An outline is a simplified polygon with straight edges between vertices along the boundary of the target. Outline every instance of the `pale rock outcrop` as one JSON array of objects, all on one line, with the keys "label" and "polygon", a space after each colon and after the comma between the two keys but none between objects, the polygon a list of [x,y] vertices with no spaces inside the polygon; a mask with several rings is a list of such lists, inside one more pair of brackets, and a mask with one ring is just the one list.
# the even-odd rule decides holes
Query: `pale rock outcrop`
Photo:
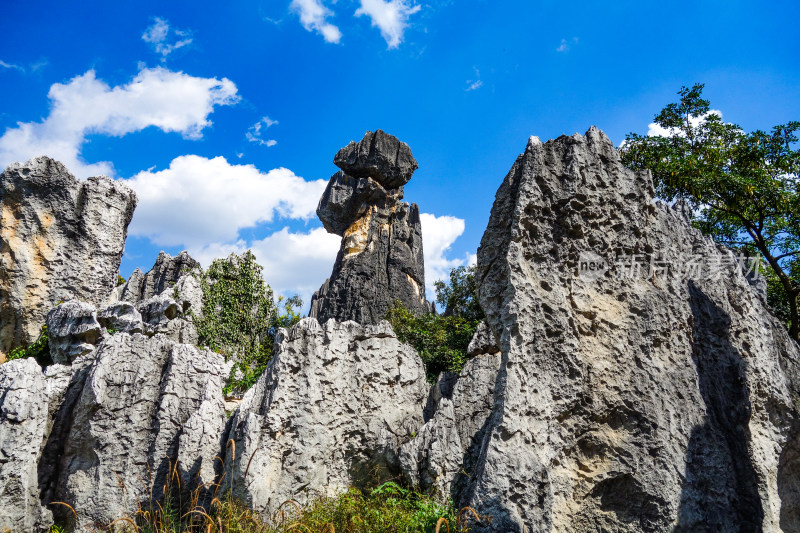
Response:
[{"label": "pale rock outcrop", "polygon": [[480,322],[473,337],[470,342],[467,349],[467,357],[473,357],[477,355],[499,353],[500,349],[494,335],[485,320]]},{"label": "pale rock outcrop", "polygon": [[52,417],[67,387],[69,372],[66,366],[52,365],[44,375],[35,360],[29,358],[10,361],[0,366],[0,531],[27,532],[48,531],[52,522],[52,512],[41,505],[37,473],[37,467],[42,451],[43,444],[50,432]]},{"label": "pale rock outcrop", "polygon": [[105,302],[115,286],[128,225],[137,201],[135,193],[121,182],[104,177],[95,177],[79,182],[61,163],[43,156],[10,165],[0,176],[0,354],[8,353],[13,348],[31,343],[36,339],[50,309],[60,301],[78,299],[97,306]]},{"label": "pale rock outcrop", "polygon": [[[135,270],[127,282],[117,287],[109,299],[109,305],[122,312],[126,308],[121,304],[127,303],[133,305],[142,322],[140,331],[150,336],[160,333],[177,342],[189,344],[197,344],[199,337],[190,315],[202,316],[203,293],[195,272],[201,265],[185,251],[173,257],[162,250],[150,272],[143,274],[139,269]],[[136,331],[136,316],[126,311],[129,315],[126,320],[133,321],[129,326],[134,328],[131,333]],[[114,328],[125,332],[124,327]]]},{"label": "pale rock outcrop", "polygon": [[71,300],[58,305],[49,312],[46,320],[49,350],[52,361],[58,364],[70,364],[73,360],[94,350],[104,337],[105,331],[98,320],[97,312],[94,306],[75,300]]},{"label": "pale rock outcrop", "polygon": [[748,282],[732,252],[698,233],[681,212],[655,202],[651,176],[626,169],[609,138],[593,127],[583,136],[577,134],[542,143],[533,136],[498,190],[488,226],[477,255],[481,305],[503,353],[491,410],[477,464],[455,500],[493,518],[483,530],[510,532],[679,532],[800,531],[800,416],[800,350]]},{"label": "pale rock outcrop", "polygon": [[134,305],[126,301],[122,301],[110,305],[101,310],[97,316],[99,323],[105,328],[113,332],[122,332],[131,334],[143,332],[143,322],[141,314]]},{"label": "pale rock outcrop", "polygon": [[152,297],[137,304],[137,309],[142,317],[144,328],[144,333],[151,336],[160,333],[164,334],[168,338],[176,342],[188,344],[197,344],[199,338],[196,327],[189,316],[185,314],[184,309],[188,311],[189,307],[185,300],[176,301],[168,295],[168,290],[163,293]]},{"label": "pale rock outcrop", "polygon": [[[39,472],[41,489],[46,501],[65,501],[79,512],[75,531],[82,532],[105,525],[122,516],[133,517],[139,503],[148,503],[151,483],[157,496],[164,483],[168,467],[177,460],[182,489],[189,490],[215,479],[214,459],[220,452],[225,420],[223,395],[224,362],[219,354],[172,342],[162,335],[151,337],[118,333],[102,342],[95,353],[79,358],[74,362],[69,386],[55,419],[52,438],[47,441]],[[70,523],[74,521],[70,512],[54,508],[60,519]]]},{"label": "pale rock outcrop", "polygon": [[183,277],[200,267],[200,263],[190,256],[187,251],[183,251],[174,257],[162,250],[158,256],[151,270],[144,274],[137,268],[127,281],[115,289],[110,299],[111,302],[124,301],[135,304],[153,297],[175,287]]},{"label": "pale rock outcrop", "polygon": [[375,324],[384,319],[387,311],[399,300],[411,311],[418,314],[432,311],[434,307],[425,300],[424,264],[421,225],[418,205],[404,203],[402,186],[410,179],[417,165],[407,145],[379,130],[374,133],[368,132],[359,144],[352,142],[338,153],[334,162],[343,170],[332,177],[319,202],[317,213],[327,231],[343,237],[331,276],[313,296],[309,315],[323,322],[332,318],[340,321],[353,320],[363,324]]},{"label": "pale rock outcrop", "polygon": [[331,495],[344,491],[351,485],[383,480],[398,469],[397,449],[422,425],[422,410],[428,390],[423,363],[413,348],[399,342],[388,323],[364,326],[351,321],[341,323],[331,319],[322,326],[315,318],[305,318],[289,330],[279,330],[276,341],[276,351],[265,372],[247,393],[233,417],[229,436],[235,443],[235,460],[232,446],[228,446],[226,457],[227,479],[237,496],[260,512],[268,514],[289,498],[302,503],[322,492]]},{"label": "pale rock outcrop", "polygon": [[475,355],[467,361],[455,381],[450,383],[448,388],[435,385],[434,390],[442,390],[436,402],[433,414],[412,440],[401,447],[400,458],[403,471],[411,485],[438,497],[443,504],[453,500],[458,505],[458,498],[475,470],[487,423],[494,401],[494,389],[501,358],[500,352]]}]

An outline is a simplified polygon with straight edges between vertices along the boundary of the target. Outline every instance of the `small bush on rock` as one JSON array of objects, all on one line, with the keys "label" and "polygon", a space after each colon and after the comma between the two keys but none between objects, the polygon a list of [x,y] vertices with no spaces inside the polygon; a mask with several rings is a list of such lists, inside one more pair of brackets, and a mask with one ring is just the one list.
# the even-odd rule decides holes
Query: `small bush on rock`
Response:
[{"label": "small bush on rock", "polygon": [[239,256],[232,254],[226,259],[216,259],[206,271],[197,272],[203,294],[202,316],[192,315],[198,331],[200,345],[223,354],[227,361],[235,361],[225,392],[243,391],[252,386],[264,370],[273,353],[274,336],[278,327],[289,327],[301,319],[295,308],[302,306],[302,300],[297,296],[286,299],[279,297],[276,305],[272,290],[262,277],[262,268],[257,262],[250,250]]},{"label": "small bush on rock", "polygon": [[399,339],[415,348],[425,364],[428,381],[434,382],[440,372],[446,371],[459,373],[467,360],[467,350],[469,343],[484,315],[477,298],[477,285],[474,275],[474,268],[459,267],[451,271],[449,284],[441,281],[436,281],[437,302],[446,309],[444,315],[428,314],[417,316],[397,301],[386,317],[391,324]]},{"label": "small bush on rock", "polygon": [[25,347],[20,347],[13,350],[8,354],[7,359],[9,361],[17,359],[30,358],[34,358],[41,367],[44,368],[53,363],[50,355],[47,330],[47,325],[42,325],[38,338],[32,343]]}]

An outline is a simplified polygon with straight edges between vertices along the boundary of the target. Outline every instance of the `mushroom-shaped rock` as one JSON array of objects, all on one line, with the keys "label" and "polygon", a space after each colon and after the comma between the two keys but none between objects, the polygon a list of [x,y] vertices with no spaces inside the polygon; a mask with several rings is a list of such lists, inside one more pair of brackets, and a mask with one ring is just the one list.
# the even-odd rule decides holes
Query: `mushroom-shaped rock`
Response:
[{"label": "mushroom-shaped rock", "polygon": [[386,199],[389,194],[379,183],[369,177],[358,178],[348,175],[342,170],[332,176],[319,202],[316,212],[326,230],[330,233],[342,236],[349,227],[366,213],[370,207]]},{"label": "mushroom-shaped rock", "polygon": [[357,143],[352,141],[338,152],[334,159],[334,164],[348,174],[357,178],[370,177],[388,189],[394,189],[405,185],[411,178],[418,165],[412,154],[409,146],[394,136],[387,134],[379,129],[374,132],[368,131],[362,140]]}]

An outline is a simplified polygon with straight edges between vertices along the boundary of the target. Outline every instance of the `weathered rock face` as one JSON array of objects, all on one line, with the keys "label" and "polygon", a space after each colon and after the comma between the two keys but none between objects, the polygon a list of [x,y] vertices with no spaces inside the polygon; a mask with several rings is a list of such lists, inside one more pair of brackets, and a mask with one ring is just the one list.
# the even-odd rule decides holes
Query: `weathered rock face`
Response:
[{"label": "weathered rock face", "polygon": [[[101,310],[100,317],[106,317],[107,326],[116,330],[132,333],[139,331],[151,336],[160,333],[177,342],[195,345],[198,341],[198,333],[189,313],[202,317],[203,296],[199,281],[192,272],[201,266],[185,250],[174,258],[162,250],[153,267],[147,274],[143,274],[139,269],[135,270],[127,282],[117,287],[109,299],[110,304],[113,309]],[[110,313],[126,313],[117,326],[110,325],[113,321]],[[125,305],[131,305],[135,308],[133,313]]]},{"label": "weathered rock face", "polygon": [[367,214],[372,205],[376,205],[391,194],[370,177],[354,178],[341,171],[332,176],[320,200],[317,214],[328,232],[334,234],[343,236],[352,223]]},{"label": "weathered rock face", "polygon": [[414,313],[430,312],[433,308],[425,299],[424,265],[421,227],[418,205],[403,203],[402,185],[406,183],[417,166],[407,145],[380,131],[373,134],[369,132],[359,144],[351,143],[337,154],[335,163],[348,173],[339,172],[332,177],[320,201],[317,212],[327,231],[343,237],[332,275],[312,298],[310,316],[324,322],[331,318],[341,321],[353,320],[363,324],[375,324],[384,319],[386,313],[398,299]]},{"label": "weathered rock face", "polygon": [[[224,363],[221,355],[172,342],[162,335],[151,337],[118,333],[101,343],[96,352],[79,358],[73,364],[69,387],[55,417],[52,435],[45,445],[39,473],[40,488],[46,501],[64,501],[79,511],[75,530],[81,532],[105,525],[122,516],[133,517],[139,503],[148,503],[151,483],[159,491],[164,484],[168,467],[178,461],[178,470],[184,490],[212,481],[215,475],[214,459],[220,452],[225,420],[223,395]],[[69,511],[54,508],[61,520],[72,522],[73,518]],[[36,447],[43,445],[40,437]]]},{"label": "weathered rock face", "polygon": [[234,414],[229,438],[235,440],[235,461],[232,447],[227,448],[226,464],[228,479],[237,495],[259,512],[268,513],[290,498],[301,503],[318,494],[305,491],[325,491],[330,494],[342,492],[354,483],[368,483],[373,477],[382,482],[387,472],[396,472],[398,465],[397,450],[422,424],[422,409],[428,390],[422,361],[413,349],[399,342],[386,321],[373,327],[331,320],[322,325],[311,317],[302,320],[289,331],[281,330],[276,341],[276,352],[266,371],[245,396],[238,411]]},{"label": "weathered rock face", "polygon": [[19,359],[0,365],[0,530],[33,532],[48,531],[52,522],[52,513],[41,505],[37,473],[37,465],[41,456],[43,442],[50,432],[52,416],[55,407],[59,404],[67,385],[69,373],[68,367],[53,365],[46,376],[34,359]]},{"label": "weathered rock face", "polygon": [[401,187],[408,182],[418,166],[417,162],[412,154],[409,146],[395,137],[387,134],[380,130],[373,132],[367,132],[362,140],[357,143],[352,141],[338,152],[334,159],[334,164],[351,176],[358,178],[371,178],[387,189],[393,189]]},{"label": "weathered rock face", "polygon": [[147,274],[143,274],[140,269],[135,270],[128,281],[116,288],[110,301],[124,301],[136,304],[164,292],[168,289],[175,287],[179,280],[187,274],[200,267],[200,264],[185,251],[173,258],[170,254],[161,251],[153,267]]},{"label": "weathered rock face", "polygon": [[143,332],[143,323],[142,316],[133,304],[126,302],[119,302],[106,307],[99,312],[97,318],[102,327],[115,332],[123,332],[131,334]]},{"label": "weathered rock face", "polygon": [[50,354],[53,361],[58,364],[69,364],[78,357],[89,353],[95,349],[104,336],[105,331],[98,320],[96,309],[91,305],[75,300],[71,300],[55,307],[48,313],[46,321]]},{"label": "weathered rock face", "polygon": [[[455,381],[448,387],[441,387],[443,393],[436,401],[435,412],[412,440],[401,447],[400,456],[403,472],[412,485],[435,495],[444,503],[460,496],[470,479],[470,473],[474,472],[494,400],[494,390],[501,357],[499,351],[489,354],[477,355],[468,360]],[[458,505],[458,500],[452,500]]]},{"label": "weathered rock face", "polygon": [[23,164],[13,163],[0,176],[0,352],[4,354],[16,347],[34,342],[48,311],[59,302],[75,298],[96,305],[102,304],[114,289],[128,225],[137,201],[134,192],[122,183],[101,176],[78,182],[62,164],[47,157],[37,157]]},{"label": "weathered rock face", "polygon": [[503,352],[492,405],[477,463],[455,500],[492,516],[491,530],[507,532],[664,532],[800,531],[800,431],[798,405],[800,351],[745,278],[732,253],[699,234],[679,211],[654,202],[650,176],[626,170],[608,137],[594,127],[583,136],[562,137],[544,144],[533,137],[500,187],[478,255],[481,305]]}]

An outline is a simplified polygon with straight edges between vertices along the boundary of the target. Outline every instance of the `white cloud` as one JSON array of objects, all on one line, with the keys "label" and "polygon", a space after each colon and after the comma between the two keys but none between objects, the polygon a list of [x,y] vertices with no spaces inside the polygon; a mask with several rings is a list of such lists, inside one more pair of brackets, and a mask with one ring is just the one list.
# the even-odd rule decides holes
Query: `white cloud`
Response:
[{"label": "white cloud", "polygon": [[467,88],[464,90],[468,92],[475,90],[483,86],[483,82],[480,78],[480,72],[477,67],[473,67],[475,74],[475,80],[466,80]]},{"label": "white cloud", "polygon": [[80,158],[80,150],[88,134],[121,136],[154,126],[165,132],[177,132],[189,139],[202,138],[202,130],[212,124],[208,117],[216,105],[230,105],[238,101],[236,85],[226,78],[200,78],[162,68],[142,69],[130,83],[112,88],[97,77],[93,70],[74,78],[65,84],[57,83],[52,85],[48,94],[51,103],[49,116],[41,122],[17,123],[17,127],[7,129],[0,139],[0,169],[14,162],[45,154],[61,161],[73,174],[83,178],[93,175],[114,175],[113,166],[108,162],[88,164]]},{"label": "white cloud", "polygon": [[573,36],[572,40],[562,39],[560,45],[556,49],[557,52],[563,52],[561,53],[568,52],[570,49],[572,44],[578,44],[578,38]]},{"label": "white cloud", "polygon": [[241,254],[248,249],[252,250],[258,263],[264,267],[263,276],[275,293],[287,296],[298,294],[303,299],[305,312],[308,312],[311,296],[330,275],[339,249],[341,238],[327,232],[322,228],[316,228],[304,233],[291,232],[286,227],[260,240],[248,244],[243,239],[229,244],[215,243],[189,249],[190,254],[206,268],[215,258],[224,258],[232,253]]},{"label": "white cloud", "polygon": [[411,5],[408,0],[360,0],[361,5],[355,13],[355,16],[369,15],[373,27],[378,27],[389,48],[397,48],[402,41],[405,29],[408,25],[408,20],[410,16],[420,11],[421,5]]},{"label": "white cloud", "polygon": [[301,23],[306,30],[311,31],[315,31],[323,36],[326,41],[330,43],[339,43],[342,35],[338,27],[332,24],[326,20],[334,14],[322,2],[322,0],[291,0],[290,9],[299,15]]},{"label": "white cloud", "polygon": [[153,24],[147,28],[141,37],[144,41],[150,44],[156,52],[162,56],[162,61],[166,60],[167,56],[176,50],[192,43],[193,39],[190,31],[174,29],[170,27],[168,21],[159,17],[156,17]]},{"label": "white cloud", "polygon": [[[226,243],[199,244],[187,247],[191,254],[206,267],[216,258],[226,257],[231,253],[241,254],[248,249],[252,250],[258,261],[264,268],[264,278],[277,294],[289,295],[298,294],[302,297],[307,311],[311,296],[330,275],[339,249],[341,237],[327,233],[322,227],[305,232],[294,233],[285,227],[263,239],[248,243],[240,239]],[[464,258],[448,259],[446,255],[452,244],[464,231],[464,220],[451,216],[439,216],[423,213],[421,217],[423,236],[426,285],[428,300],[435,298],[434,281],[447,280],[451,269],[466,264],[475,265],[476,254],[467,253]]]},{"label": "white cloud", "polygon": [[[649,123],[647,135],[652,136],[671,137],[676,135],[683,136],[684,134],[679,128],[665,128],[656,123]],[[709,110],[707,113],[700,116],[690,116],[689,119],[690,123],[694,128],[711,115],[718,115],[721,121],[722,117],[722,112],[718,110]]]},{"label": "white cloud", "polygon": [[168,168],[160,171],[143,171],[125,182],[136,191],[139,201],[129,231],[130,235],[147,237],[156,244],[164,246],[185,246],[197,249],[208,243],[229,243],[237,241],[240,230],[273,221],[276,216],[297,219],[309,219],[314,216],[318,201],[326,185],[326,180],[306,181],[284,167],[262,172],[252,165],[231,165],[223,156],[210,159],[194,155],[185,155],[174,159]]},{"label": "white cloud", "polygon": [[[299,294],[303,300],[307,311],[312,295],[330,275],[340,246],[341,237],[328,233],[322,228],[316,228],[306,232],[294,233],[285,227],[263,239],[252,242],[249,247],[255,255],[259,264],[264,267],[263,273],[264,277],[276,294],[290,295]],[[212,259],[211,254],[206,254],[207,247],[195,256],[205,264]],[[243,241],[238,241],[236,252],[241,253],[247,249]],[[218,253],[217,257],[227,256],[229,252],[225,254]],[[224,247],[218,251],[228,251]]]},{"label": "white cloud", "polygon": [[18,70],[22,72],[26,71],[25,70],[24,68],[18,65],[10,63],[8,63],[2,60],[0,60],[0,67],[8,69],[13,69]]},{"label": "white cloud", "polygon": [[467,254],[465,258],[448,259],[446,255],[454,241],[465,231],[465,220],[448,215],[438,216],[426,213],[420,215],[422,227],[424,254],[426,287],[429,301],[433,299],[435,294],[434,282],[438,280],[447,280],[451,269],[472,262],[473,254]]},{"label": "white cloud", "polygon": [[258,143],[256,144],[269,147],[277,145],[277,141],[273,139],[264,139],[261,137],[262,133],[262,128],[266,127],[267,128],[278,124],[278,121],[270,119],[267,115],[260,120],[248,129],[246,137],[249,142]]}]

